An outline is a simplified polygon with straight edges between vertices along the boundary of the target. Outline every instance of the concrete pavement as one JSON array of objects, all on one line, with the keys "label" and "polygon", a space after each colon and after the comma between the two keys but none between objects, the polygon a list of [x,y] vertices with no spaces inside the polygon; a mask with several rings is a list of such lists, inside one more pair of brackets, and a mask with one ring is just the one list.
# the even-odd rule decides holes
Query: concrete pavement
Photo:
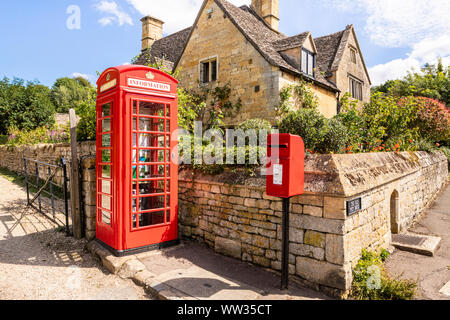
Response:
[{"label": "concrete pavement", "polygon": [[185,242],[178,246],[171,248],[119,258],[113,257],[109,252],[96,242],[90,242],[87,248],[99,257],[110,271],[132,279],[139,285],[143,286],[148,293],[159,299],[168,300],[315,300],[331,299],[322,294],[291,282],[289,291],[280,291],[280,277],[274,273],[238,260],[220,255],[203,245],[195,242]]},{"label": "concrete pavement", "polygon": [[437,199],[431,206],[423,216],[409,231],[416,234],[430,235],[442,238],[439,249],[435,253],[434,257],[427,257],[408,252],[396,250],[389,258],[386,265],[389,272],[392,276],[400,276],[404,278],[408,278],[419,279],[419,292],[418,299],[446,300],[450,300],[450,296],[443,293],[447,290],[443,287],[450,281],[450,185],[448,185],[441,193]]}]

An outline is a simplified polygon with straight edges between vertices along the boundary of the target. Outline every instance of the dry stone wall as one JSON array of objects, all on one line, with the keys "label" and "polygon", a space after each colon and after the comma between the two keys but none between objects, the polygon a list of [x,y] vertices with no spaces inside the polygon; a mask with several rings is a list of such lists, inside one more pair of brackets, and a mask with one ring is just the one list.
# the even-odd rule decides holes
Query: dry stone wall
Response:
[{"label": "dry stone wall", "polygon": [[[446,182],[448,174],[447,160],[443,154],[418,152],[348,155],[316,155],[307,157],[305,166],[306,172],[305,182],[306,194],[291,199],[289,272],[299,281],[316,289],[337,297],[346,296],[351,286],[352,278],[352,268],[360,258],[362,249],[378,250],[389,247],[391,242],[391,230],[405,230],[416,220]],[[281,233],[282,201],[266,195],[264,180],[250,179],[246,185],[232,185],[223,177],[194,176],[191,172],[184,172],[180,175],[179,206],[180,232],[182,236],[203,241],[218,252],[274,270],[281,270]],[[361,197],[362,210],[351,216],[347,215],[346,202]]]},{"label": "dry stone wall", "polygon": [[[68,171],[70,175],[70,169],[71,151],[70,144],[44,144],[42,145],[12,147],[4,146],[0,146],[0,167],[20,174],[24,174],[24,156],[28,158],[52,164],[59,164],[63,156],[67,159]],[[95,142],[84,142],[79,144],[78,149],[78,155],[81,165],[82,200],[84,205],[85,223],[85,235],[87,239],[91,240],[95,238],[96,187],[96,146]],[[60,170],[55,177],[55,183],[61,186],[63,185],[63,172]],[[30,175],[35,176],[35,166],[31,165],[28,169]],[[40,178],[46,178],[47,173],[40,169]]]}]

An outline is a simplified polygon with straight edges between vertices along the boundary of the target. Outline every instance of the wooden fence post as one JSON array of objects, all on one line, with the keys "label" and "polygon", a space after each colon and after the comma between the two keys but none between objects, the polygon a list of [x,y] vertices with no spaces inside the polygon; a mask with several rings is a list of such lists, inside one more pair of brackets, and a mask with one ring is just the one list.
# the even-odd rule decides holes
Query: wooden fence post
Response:
[{"label": "wooden fence post", "polygon": [[70,195],[72,218],[73,234],[76,239],[80,239],[83,237],[82,232],[82,221],[81,216],[79,184],[80,184],[79,173],[79,165],[77,147],[77,136],[76,129],[77,127],[76,114],[74,109],[70,109],[69,114],[70,123],[71,145],[71,163],[70,186]]}]

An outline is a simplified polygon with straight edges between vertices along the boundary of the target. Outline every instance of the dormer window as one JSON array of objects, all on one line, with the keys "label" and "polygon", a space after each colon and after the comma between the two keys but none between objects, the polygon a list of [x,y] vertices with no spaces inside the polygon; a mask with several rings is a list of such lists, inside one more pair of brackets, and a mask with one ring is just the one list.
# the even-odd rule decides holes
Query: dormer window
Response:
[{"label": "dormer window", "polygon": [[315,77],[314,71],[315,65],[315,55],[311,52],[305,49],[302,49],[301,66],[301,72],[309,76],[314,77]]}]

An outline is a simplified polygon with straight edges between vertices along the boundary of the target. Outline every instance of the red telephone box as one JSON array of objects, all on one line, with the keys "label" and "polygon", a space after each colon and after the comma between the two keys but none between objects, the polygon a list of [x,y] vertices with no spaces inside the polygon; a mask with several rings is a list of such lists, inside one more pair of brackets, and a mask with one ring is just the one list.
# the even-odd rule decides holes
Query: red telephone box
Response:
[{"label": "red telephone box", "polygon": [[142,250],[147,250],[177,243],[178,235],[178,169],[174,159],[176,155],[172,152],[178,143],[175,131],[178,127],[177,80],[161,71],[147,67],[131,65],[109,68],[98,79],[97,118],[97,239],[108,247],[118,256]]}]

